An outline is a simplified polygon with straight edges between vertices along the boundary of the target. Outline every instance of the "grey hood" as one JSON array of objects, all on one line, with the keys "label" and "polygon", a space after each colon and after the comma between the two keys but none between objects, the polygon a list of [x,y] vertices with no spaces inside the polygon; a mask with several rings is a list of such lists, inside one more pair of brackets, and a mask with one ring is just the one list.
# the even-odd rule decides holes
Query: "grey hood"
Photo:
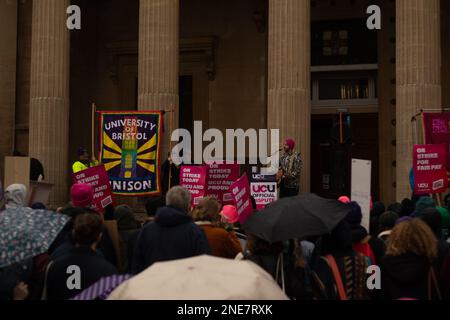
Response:
[{"label": "grey hood", "polygon": [[5,206],[7,209],[12,208],[22,207],[26,206],[27,189],[25,185],[19,184],[13,184],[8,187],[5,191],[4,197],[5,199]]}]

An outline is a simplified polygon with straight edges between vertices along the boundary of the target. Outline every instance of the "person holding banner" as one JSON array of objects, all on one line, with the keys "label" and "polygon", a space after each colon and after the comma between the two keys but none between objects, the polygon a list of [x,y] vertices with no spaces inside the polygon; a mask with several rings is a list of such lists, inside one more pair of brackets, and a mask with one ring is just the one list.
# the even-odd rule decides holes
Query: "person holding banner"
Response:
[{"label": "person holding banner", "polygon": [[299,186],[300,174],[302,166],[302,162],[300,154],[294,151],[295,145],[295,141],[290,138],[285,140],[283,147],[284,153],[280,158],[280,167],[277,175],[277,179],[280,186],[280,198],[290,197],[298,195],[299,191]]},{"label": "person holding banner", "polygon": [[161,171],[162,193],[166,194],[171,187],[176,186],[180,184],[180,173],[181,165],[177,166],[173,161],[171,157],[171,156],[170,152],[167,159],[164,162],[161,167]]},{"label": "person holding banner", "polygon": [[242,250],[241,245],[237,236],[232,230],[228,231],[224,228],[218,225],[220,218],[219,212],[220,208],[219,202],[213,197],[204,197],[199,203],[192,212],[191,215],[196,224],[203,230],[208,240],[213,256],[231,259],[234,259]]},{"label": "person holding banner", "polygon": [[97,161],[94,156],[91,161],[89,159],[89,155],[87,149],[81,146],[78,150],[77,154],[78,156],[78,160],[73,163],[72,168],[73,173],[76,173],[84,170],[90,168],[88,167],[93,167],[98,165],[98,161]]}]

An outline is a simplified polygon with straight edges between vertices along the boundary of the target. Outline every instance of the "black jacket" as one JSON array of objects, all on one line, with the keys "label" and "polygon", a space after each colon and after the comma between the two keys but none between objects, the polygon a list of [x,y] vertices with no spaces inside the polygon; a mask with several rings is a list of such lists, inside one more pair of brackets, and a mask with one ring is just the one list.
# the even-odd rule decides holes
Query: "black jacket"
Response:
[{"label": "black jacket", "polygon": [[181,259],[204,254],[210,254],[211,252],[207,239],[202,229],[196,225],[186,213],[174,207],[163,207],[158,209],[154,220],[143,227],[138,237],[133,257],[132,268],[132,272],[136,274],[144,270],[155,262]]},{"label": "black jacket", "polygon": [[[170,176],[170,185],[171,187],[179,185],[180,181],[180,173],[181,167],[169,162],[167,159],[162,165],[161,168],[161,182],[162,194],[166,194],[170,188],[169,187],[169,174]],[[170,169],[170,174],[169,172]]]},{"label": "black jacket", "polygon": [[[428,277],[431,266],[430,262],[427,257],[422,257],[412,254],[397,256],[385,256],[382,263],[382,273],[381,273],[383,297],[387,299],[392,300],[403,298],[410,298],[422,300],[428,299]],[[433,289],[433,294],[436,292]]]},{"label": "black jacket", "polygon": [[[95,252],[89,248],[85,247],[79,247],[77,248],[73,248],[69,253],[62,257],[53,261],[49,266],[47,275],[46,284],[47,300],[66,300],[72,298],[102,278],[116,274],[117,274],[116,268]],[[67,285],[68,280],[74,273],[67,274],[68,267],[73,265],[78,266],[80,270],[81,289],[69,289]]]}]

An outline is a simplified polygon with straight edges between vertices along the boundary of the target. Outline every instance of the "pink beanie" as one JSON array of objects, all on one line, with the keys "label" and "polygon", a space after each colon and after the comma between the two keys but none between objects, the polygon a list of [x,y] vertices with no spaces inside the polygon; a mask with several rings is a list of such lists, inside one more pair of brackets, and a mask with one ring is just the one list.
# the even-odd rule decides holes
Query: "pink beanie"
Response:
[{"label": "pink beanie", "polygon": [[71,197],[72,205],[75,207],[82,208],[89,207],[92,205],[94,192],[93,193],[93,189],[91,185],[78,183],[74,184],[71,188]]},{"label": "pink beanie", "polygon": [[348,198],[350,197],[345,196],[341,196],[338,200],[343,203],[346,204],[348,204],[352,201]]},{"label": "pink beanie", "polygon": [[239,219],[236,207],[232,205],[225,205],[220,213],[220,214],[227,222],[232,224],[237,222]]},{"label": "pink beanie", "polygon": [[285,144],[289,147],[290,150],[293,150],[295,147],[295,141],[291,138],[289,138],[285,140]]}]

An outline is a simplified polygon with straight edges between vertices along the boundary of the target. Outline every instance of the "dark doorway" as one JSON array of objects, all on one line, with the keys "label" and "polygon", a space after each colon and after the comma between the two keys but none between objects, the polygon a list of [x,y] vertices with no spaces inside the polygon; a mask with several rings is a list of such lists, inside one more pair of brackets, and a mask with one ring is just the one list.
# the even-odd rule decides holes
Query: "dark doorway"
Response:
[{"label": "dark doorway", "polygon": [[179,79],[179,128],[187,129],[188,131],[192,133],[193,127],[193,78],[190,74],[186,76],[180,76]]},{"label": "dark doorway", "polygon": [[331,198],[337,198],[342,195],[346,195],[350,196],[351,190],[351,159],[354,158],[372,161],[372,181],[371,185],[373,199],[378,199],[379,193],[378,145],[378,114],[346,114],[342,116],[342,135],[341,132],[341,118],[339,114],[337,115],[318,115],[312,116],[311,161],[311,188],[312,192],[324,197]]}]

